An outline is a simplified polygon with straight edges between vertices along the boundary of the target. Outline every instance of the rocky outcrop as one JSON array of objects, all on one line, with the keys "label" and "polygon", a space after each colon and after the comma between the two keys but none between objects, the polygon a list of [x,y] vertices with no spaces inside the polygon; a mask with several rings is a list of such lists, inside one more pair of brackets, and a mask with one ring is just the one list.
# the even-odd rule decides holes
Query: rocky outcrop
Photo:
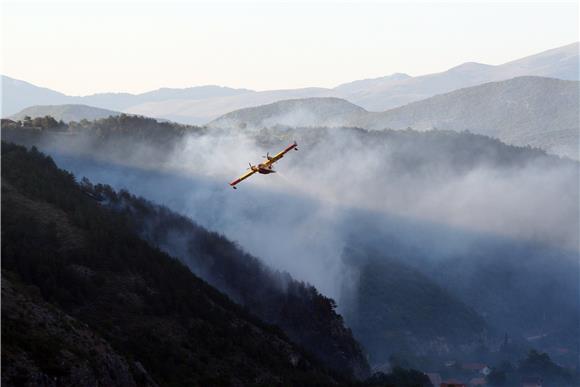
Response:
[{"label": "rocky outcrop", "polygon": [[139,362],[132,363],[113,349],[109,343],[85,324],[45,302],[39,296],[35,287],[22,285],[11,274],[2,274],[2,382],[3,386],[115,386],[158,386]]}]

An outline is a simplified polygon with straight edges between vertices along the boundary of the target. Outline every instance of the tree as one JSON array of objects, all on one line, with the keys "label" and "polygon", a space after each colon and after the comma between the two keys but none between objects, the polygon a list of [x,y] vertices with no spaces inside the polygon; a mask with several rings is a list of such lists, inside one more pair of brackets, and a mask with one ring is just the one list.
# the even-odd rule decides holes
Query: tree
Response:
[{"label": "tree", "polygon": [[423,373],[419,371],[411,369],[404,369],[400,367],[394,367],[391,373],[387,374],[380,372],[376,373],[368,379],[365,383],[368,386],[400,387],[431,387],[433,386],[429,379],[429,377]]},{"label": "tree", "polygon": [[523,376],[540,376],[547,385],[568,386],[577,385],[576,382],[578,381],[576,377],[564,369],[553,362],[547,353],[541,353],[535,350],[531,350],[526,359],[520,361],[518,371]]},{"label": "tree", "polygon": [[506,381],[507,379],[505,370],[495,369],[495,367],[492,371],[486,378],[487,383],[491,386],[495,386],[499,387],[504,386],[506,385]]}]

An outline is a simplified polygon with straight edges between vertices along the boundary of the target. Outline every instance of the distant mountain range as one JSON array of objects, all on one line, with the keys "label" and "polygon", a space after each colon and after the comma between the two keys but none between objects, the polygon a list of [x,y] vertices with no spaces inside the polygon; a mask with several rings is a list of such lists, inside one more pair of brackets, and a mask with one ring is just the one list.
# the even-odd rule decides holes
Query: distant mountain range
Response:
[{"label": "distant mountain range", "polygon": [[577,159],[579,136],[578,121],[579,113],[579,82],[528,76],[461,89],[379,113],[369,112],[344,100],[333,98],[324,98],[282,101],[258,107],[243,109],[229,113],[211,122],[210,127],[259,128],[279,125],[296,127],[327,126],[351,126],[377,130],[411,128],[418,130],[442,129],[459,131],[466,130],[496,138],[513,145],[538,147],[552,153]]},{"label": "distant mountain range", "polygon": [[124,111],[132,107],[144,104],[165,101],[191,101],[215,98],[222,98],[241,94],[254,93],[253,91],[245,89],[236,89],[211,85],[179,89],[164,88],[140,94],[120,93],[100,93],[87,96],[71,96],[46,88],[39,87],[24,81],[15,79],[2,75],[2,116],[6,117],[14,114],[25,108],[36,105],[42,105],[79,104],[92,106],[104,109]]},{"label": "distant mountain range", "polygon": [[[537,147],[557,155],[578,159],[580,101],[579,82],[539,77],[525,76],[497,82],[491,82],[435,96],[382,112],[371,112],[343,99],[332,97],[306,98],[284,100],[261,106],[237,110],[226,114],[207,124],[211,128],[224,128],[248,130],[279,126],[292,127],[332,127],[349,126],[375,130],[412,128],[420,131],[436,129],[460,131],[466,130],[496,138],[512,145]],[[49,115],[64,122],[99,119],[122,113],[84,105],[44,105],[29,107],[9,117],[14,120],[21,120],[26,116],[35,117]]]},{"label": "distant mountain range", "polygon": [[336,93],[333,90],[321,88],[306,88],[302,89],[265,91],[220,97],[192,100],[188,99],[172,100],[168,100],[156,102],[149,102],[133,106],[124,110],[129,113],[153,117],[163,118],[182,123],[202,125],[223,114],[240,108],[263,105],[276,101],[288,99],[319,97],[335,97]]},{"label": "distant mountain range", "polygon": [[372,111],[381,111],[461,88],[469,87],[488,82],[503,80],[526,75],[549,77],[566,80],[579,80],[579,43],[571,44],[496,66],[471,62],[465,63],[443,72],[415,77],[410,77],[400,73],[394,76],[350,83],[338,86],[335,90],[341,91],[343,98]]},{"label": "distant mountain range", "polygon": [[281,90],[257,91],[216,86],[204,86],[181,89],[170,89],[164,88],[136,95],[127,93],[108,93],[96,94],[83,97],[69,96],[49,89],[38,87],[26,82],[2,76],[2,113],[4,117],[14,114],[20,110],[33,105],[84,104],[101,108],[166,119],[192,124],[204,124],[228,112],[239,109],[267,104],[286,99],[321,97],[333,97],[342,98],[371,111],[381,111],[450,91],[489,82],[529,75],[549,77],[567,80],[578,80],[579,52],[579,42],[571,44],[497,66],[474,63],[465,63],[440,73],[414,77],[399,73],[375,79],[360,80],[340,85],[334,88],[312,88]]}]

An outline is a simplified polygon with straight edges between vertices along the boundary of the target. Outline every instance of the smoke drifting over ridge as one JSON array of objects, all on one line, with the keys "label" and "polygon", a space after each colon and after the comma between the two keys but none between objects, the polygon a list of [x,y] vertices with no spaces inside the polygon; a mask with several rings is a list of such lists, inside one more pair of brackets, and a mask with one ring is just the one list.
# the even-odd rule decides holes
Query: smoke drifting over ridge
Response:
[{"label": "smoke drifting over ridge", "polygon": [[[540,152],[506,147],[490,139],[464,134],[400,132],[376,133],[350,129],[297,129],[241,133],[217,130],[201,135],[191,135],[179,142],[171,153],[163,154],[148,146],[132,144],[132,155],[127,156],[122,146],[109,145],[99,150],[97,157],[126,166],[99,165],[77,157],[88,152],[84,145],[74,151],[78,155],[57,157],[58,163],[80,176],[129,190],[187,215],[207,228],[219,231],[275,268],[289,271],[295,277],[312,283],[327,295],[338,298],[344,282],[350,281],[351,274],[345,268],[342,256],[346,244],[371,231],[399,244],[424,251],[428,256],[442,258],[462,254],[469,255],[473,241],[483,237],[504,238],[547,245],[572,252],[572,257],[578,252],[578,164],[545,156]],[[240,189],[233,191],[226,183],[243,172],[248,162],[257,163],[259,156],[275,152],[295,139],[301,151],[288,154],[275,167],[281,173],[267,176],[256,175],[240,184]],[[372,231],[364,227],[366,219],[372,219]],[[73,148],[54,143],[52,149]]]},{"label": "smoke drifting over ridge", "polygon": [[[550,156],[539,150],[509,146],[485,136],[445,131],[368,131],[352,128],[277,128],[258,130],[233,130],[185,127],[138,117],[121,116],[68,127],[67,131],[3,130],[3,139],[36,145],[54,156],[58,165],[95,183],[107,183],[169,207],[209,229],[218,231],[272,268],[286,271],[295,279],[308,282],[338,302],[338,310],[376,363],[387,361],[390,352],[407,348],[418,353],[463,350],[477,346],[478,338],[486,329],[494,338],[507,331],[521,336],[553,331],[544,347],[563,345],[578,336],[579,288],[578,246],[579,162]],[[296,139],[301,151],[289,153],[275,165],[278,174],[252,176],[235,191],[227,184],[269,151],[272,155]],[[205,276],[179,252],[189,235],[183,228],[154,243],[183,260],[197,275]],[[403,322],[433,320],[433,324],[417,323],[413,329]],[[390,327],[392,335],[384,336],[384,327]],[[149,219],[155,224],[163,219]]]},{"label": "smoke drifting over ridge", "polygon": [[[438,149],[424,149],[415,141],[400,142],[385,140],[381,134],[370,134],[355,130],[307,130],[301,131],[261,133],[258,138],[269,143],[255,146],[251,138],[242,135],[189,138],[169,160],[168,167],[177,170],[184,167],[190,173],[222,178],[224,182],[242,172],[236,165],[243,166],[250,155],[263,155],[268,149],[273,152],[295,137],[300,142],[301,152],[289,154],[276,165],[283,176],[256,176],[240,185],[241,190],[256,188],[271,190],[273,195],[283,192],[317,201],[318,214],[327,218],[343,208],[355,208],[402,216],[515,238],[543,242],[570,249],[578,249],[578,163],[554,163],[541,158],[501,163],[486,155],[471,165],[467,155],[461,155],[461,150],[445,155],[434,154]],[[407,158],[406,166],[401,163],[402,155]],[[232,206],[239,206],[234,196]],[[431,140],[427,138],[424,145],[428,147]],[[212,154],[208,160],[203,154]]]}]

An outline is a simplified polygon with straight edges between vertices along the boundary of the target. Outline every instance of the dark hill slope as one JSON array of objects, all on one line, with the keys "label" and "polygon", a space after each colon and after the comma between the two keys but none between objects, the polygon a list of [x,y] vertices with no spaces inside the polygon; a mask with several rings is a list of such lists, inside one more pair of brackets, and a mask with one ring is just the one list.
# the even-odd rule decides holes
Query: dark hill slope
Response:
[{"label": "dark hill slope", "polygon": [[[469,133],[437,130],[425,132],[388,130],[379,132],[345,128],[304,128],[288,130],[272,129],[252,134],[259,147],[256,155],[286,146],[289,141],[297,140],[303,150],[283,167],[296,169],[295,177],[307,176],[316,164],[317,177],[340,176],[336,183],[330,179],[323,182],[336,194],[346,193],[370,203],[383,203],[383,198],[396,199],[406,196],[397,206],[404,209],[406,219],[374,220],[371,216],[353,217],[348,214],[336,222],[319,222],[321,227],[339,227],[337,236],[355,246],[373,245],[386,258],[395,258],[416,269],[456,298],[473,308],[502,333],[506,331],[534,337],[539,332],[562,330],[558,321],[574,321],[568,317],[577,315],[577,303],[565,313],[552,300],[569,300],[573,305],[578,293],[563,292],[551,283],[572,289],[570,279],[577,270],[569,270],[570,276],[562,277],[557,270],[546,270],[560,265],[558,256],[539,254],[537,248],[523,248],[513,241],[500,249],[495,239],[463,232],[457,228],[450,229],[439,224],[427,224],[420,218],[413,222],[408,221],[415,214],[422,215],[421,206],[415,205],[428,195],[479,170],[493,171],[493,178],[482,179],[482,188],[495,181],[495,177],[517,178],[521,173],[542,177],[542,184],[555,187],[555,194],[530,203],[539,205],[519,207],[517,222],[504,218],[499,209],[509,209],[534,198],[541,190],[527,193],[503,184],[499,195],[493,195],[493,204],[478,207],[484,219],[498,217],[517,228],[521,227],[520,214],[534,215],[526,220],[542,241],[568,243],[577,233],[577,188],[578,164],[569,160],[561,160],[540,150],[506,145],[495,139]],[[251,194],[262,217],[244,224],[242,234],[257,233],[262,235],[283,234],[284,240],[299,241],[292,233],[309,222],[314,204],[292,198],[292,191],[284,196],[253,190]],[[130,184],[116,185],[147,195],[150,187],[171,187],[149,199],[160,200],[179,212],[191,207],[191,193],[214,183],[197,180],[184,180],[142,171],[124,172],[119,175],[129,177]],[[148,130],[134,131],[140,135],[132,136],[131,131],[114,129],[118,122],[107,120],[111,127],[101,131],[91,128],[106,123],[99,119],[88,130],[100,146],[82,149],[82,157],[93,156],[115,163],[120,161],[119,154],[107,151],[107,145],[133,140],[133,144],[156,143],[157,135],[166,131]],[[232,217],[238,205],[228,207],[219,194],[202,198],[196,195],[196,207],[212,209],[208,213],[228,222],[251,219],[244,214]],[[62,161],[80,175],[97,179],[111,175],[112,166],[88,162],[89,166]],[[471,205],[456,207],[455,202],[471,198],[474,189],[458,195],[445,188],[445,197],[437,202],[445,211],[459,209],[471,216],[477,216],[477,212],[465,211]],[[378,296],[368,301],[380,306],[389,296],[389,286],[396,290],[395,282],[388,286],[376,281]],[[537,270],[529,272],[518,266],[528,262],[532,253],[538,258]],[[271,226],[269,219],[284,219],[290,233]],[[428,296],[413,299],[418,311],[429,302]],[[62,135],[60,144],[66,147],[74,136]],[[190,216],[203,221],[204,211],[200,211],[201,216],[190,212]],[[363,167],[366,173],[358,173],[362,162],[373,159]],[[381,317],[395,321],[396,317],[385,312]],[[287,259],[301,259],[298,254],[288,253]],[[523,310],[527,313],[505,313],[506,310]],[[510,192],[518,192],[517,200],[510,199]],[[173,144],[182,138],[176,130]],[[216,147],[215,153],[225,153],[227,149]],[[163,158],[148,158],[154,161],[162,165]],[[372,244],[365,241],[371,236],[377,236]],[[560,216],[560,207],[571,216]],[[560,348],[566,340],[553,341]],[[406,308],[404,297],[396,300]],[[244,236],[229,235],[243,242]],[[510,278],[517,279],[518,286],[513,286]],[[115,179],[103,180],[115,185]],[[349,189],[344,189],[344,175]],[[417,276],[415,282],[427,281]],[[512,232],[507,226],[501,231]],[[547,286],[538,288],[539,281]],[[159,146],[160,150],[172,148]]]},{"label": "dark hill slope", "polygon": [[[266,321],[280,325],[298,343],[319,357],[330,368],[362,377],[368,373],[368,366],[359,346],[345,327],[341,318],[334,310],[333,301],[319,294],[315,288],[292,279],[287,275],[274,272],[253,257],[247,255],[222,236],[212,233],[194,224],[188,219],[125,193],[118,195],[104,187],[95,187],[101,191],[94,193],[106,196],[106,200],[115,204],[116,209],[124,209],[127,216],[131,216],[131,225],[143,238],[183,261],[195,273]],[[133,149],[139,144],[139,155],[147,155],[145,159],[161,163],[187,134],[194,136],[201,132],[199,128],[159,122],[147,118],[122,115],[94,121],[79,126],[68,125],[68,133],[46,129],[12,128],[3,124],[3,137],[27,145],[41,145],[45,142],[57,143],[64,148],[86,149],[85,154],[94,153],[105,159],[112,160],[128,159],[127,149]],[[176,245],[183,246],[178,249],[172,247]],[[190,250],[189,242],[195,245]]]},{"label": "dark hill slope", "polygon": [[185,263],[191,270],[265,321],[279,326],[296,342],[314,354],[330,368],[359,378],[368,376],[369,368],[358,343],[353,339],[351,331],[345,327],[341,316],[335,312],[335,302],[319,293],[313,286],[295,280],[288,274],[272,270],[256,258],[245,253],[231,241],[194,223],[190,219],[124,191],[117,193],[108,186],[98,185],[94,186],[85,181],[82,188],[107,206],[126,216],[134,230],[144,239]]},{"label": "dark hill slope", "polygon": [[[103,209],[89,194],[83,192],[70,174],[57,168],[51,159],[36,151],[2,142],[2,270],[38,293],[43,300],[83,323],[109,343],[114,350],[133,362],[139,362],[158,384],[171,386],[186,385],[323,385],[335,383],[325,370],[288,340],[278,328],[260,322],[195,275],[181,263],[147,244],[131,231],[128,218]],[[41,324],[23,328],[21,339],[12,349],[33,360],[29,362],[12,361],[2,356],[3,377],[14,376],[2,385],[38,384],[35,377],[46,379],[59,375],[71,375],[77,370],[62,363],[43,365],[41,359],[56,359],[60,356],[82,356],[62,347],[74,339],[73,333],[56,334],[57,342],[41,338],[51,335],[50,327]],[[3,314],[3,336],[11,326],[5,323]],[[89,351],[89,362],[97,358],[98,350],[96,355]],[[99,375],[98,358],[92,371]],[[24,315],[23,320],[32,322],[33,316]],[[134,379],[139,377],[135,370],[130,370]],[[8,297],[2,304],[14,302]]]},{"label": "dark hill slope", "polygon": [[2,385],[21,385],[48,386],[55,384],[52,378],[57,378],[59,386],[80,386],[93,385],[116,386],[157,386],[138,361],[131,362],[128,358],[115,351],[107,341],[85,324],[47,303],[42,298],[32,287],[24,285],[8,273],[2,273]]},{"label": "dark hill slope", "polygon": [[440,354],[449,352],[464,353],[472,351],[479,343],[488,327],[484,319],[471,308],[419,271],[405,264],[402,259],[393,258],[384,253],[372,253],[349,249],[344,254],[357,276],[357,288],[343,299],[345,316],[372,358],[379,361],[386,362],[390,354],[404,352],[423,354]]}]

